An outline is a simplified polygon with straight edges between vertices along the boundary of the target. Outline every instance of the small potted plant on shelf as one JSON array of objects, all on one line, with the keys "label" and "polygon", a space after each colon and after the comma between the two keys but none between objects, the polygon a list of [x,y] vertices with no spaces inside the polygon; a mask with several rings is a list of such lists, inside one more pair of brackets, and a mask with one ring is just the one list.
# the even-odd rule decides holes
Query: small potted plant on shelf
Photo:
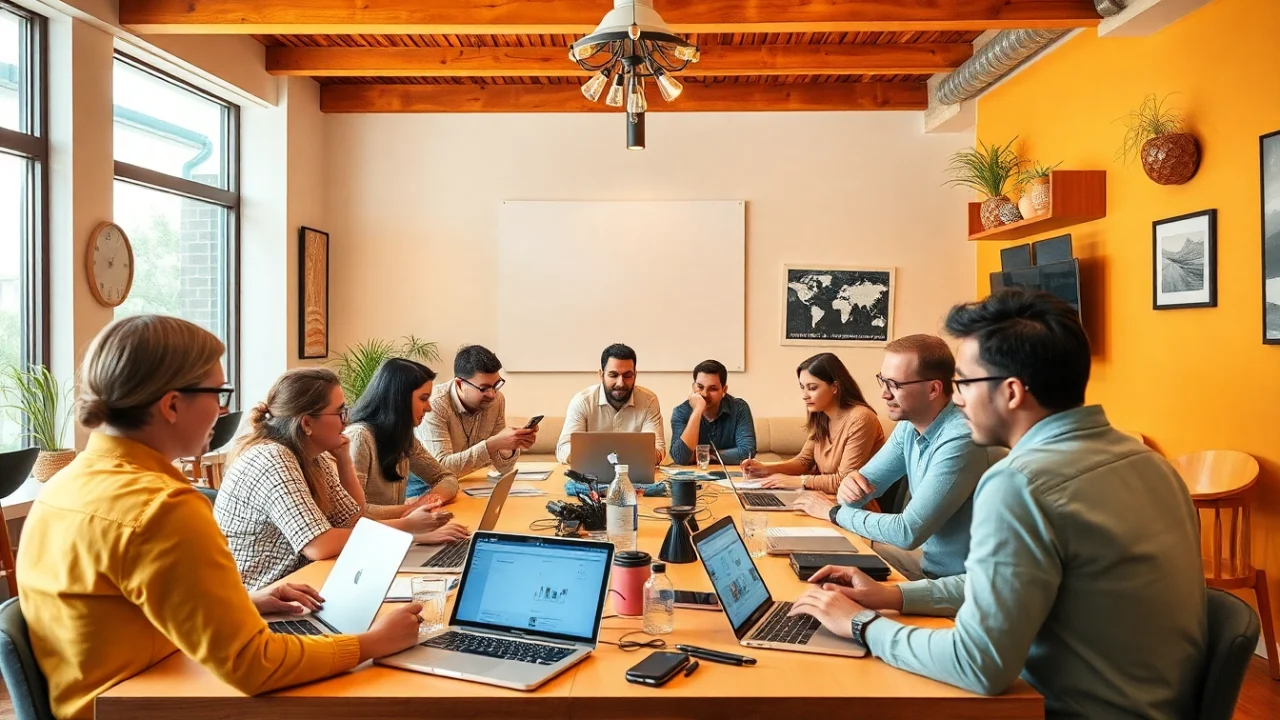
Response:
[{"label": "small potted plant on shelf", "polygon": [[1195,137],[1186,132],[1183,116],[1177,111],[1164,105],[1168,98],[1160,99],[1152,94],[1146,97],[1140,106],[1123,118],[1126,128],[1122,146],[1117,154],[1117,160],[1131,162],[1134,157],[1140,157],[1144,171],[1150,179],[1161,185],[1174,185],[1186,183],[1197,173],[1200,156],[1199,148]]},{"label": "small potted plant on shelf", "polygon": [[70,405],[62,403],[65,397],[55,376],[44,365],[33,365],[27,370],[11,367],[5,369],[0,384],[0,393],[5,399],[5,409],[15,410],[28,429],[24,433],[40,450],[32,472],[38,481],[45,482],[74,459],[76,451],[63,445],[63,440],[70,413]]},{"label": "small potted plant on shelf", "polygon": [[1018,205],[1020,212],[1025,219],[1043,214],[1048,211],[1050,202],[1050,173],[1062,163],[1060,162],[1050,166],[1045,166],[1037,161],[1028,168],[1021,171],[1016,184],[1020,190],[1021,196]]},{"label": "small potted plant on shelf", "polygon": [[1016,222],[1024,218],[1016,206],[1005,193],[1006,189],[1018,175],[1022,162],[1011,148],[1016,138],[1005,145],[986,145],[979,141],[977,147],[957,152],[951,156],[948,168],[953,177],[947,184],[972,188],[988,196],[982,203],[980,216],[984,229],[991,229],[1000,225]]}]

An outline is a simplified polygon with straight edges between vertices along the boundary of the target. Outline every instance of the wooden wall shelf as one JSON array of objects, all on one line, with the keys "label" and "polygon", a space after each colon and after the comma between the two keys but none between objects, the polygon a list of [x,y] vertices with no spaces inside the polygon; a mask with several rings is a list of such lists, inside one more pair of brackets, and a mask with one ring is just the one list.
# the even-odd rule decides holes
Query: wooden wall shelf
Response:
[{"label": "wooden wall shelf", "polygon": [[1106,170],[1063,170],[1050,172],[1050,206],[1046,213],[1027,219],[987,230],[983,228],[980,216],[981,203],[968,203],[968,240],[973,241],[1011,241],[1077,224],[1099,219],[1106,216]]}]

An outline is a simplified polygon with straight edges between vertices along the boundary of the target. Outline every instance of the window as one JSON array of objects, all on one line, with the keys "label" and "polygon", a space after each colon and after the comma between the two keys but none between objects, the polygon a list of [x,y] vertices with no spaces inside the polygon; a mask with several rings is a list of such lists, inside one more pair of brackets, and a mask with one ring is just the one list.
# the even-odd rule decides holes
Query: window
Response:
[{"label": "window", "polygon": [[229,350],[224,360],[229,378],[235,383],[238,360],[236,348],[238,295],[236,285],[237,227],[237,108],[124,56],[117,56],[113,70],[115,187],[114,192],[114,220],[128,234],[135,257],[134,281],[128,298],[116,310],[116,316],[150,313],[178,316],[202,326],[222,339]]},{"label": "window", "polygon": [[[0,372],[46,362],[48,330],[45,296],[47,285],[47,263],[45,251],[47,181],[44,167],[48,149],[45,113],[44,68],[45,27],[42,17],[0,1]],[[29,444],[23,436],[24,419],[11,410],[0,412],[0,451],[17,449]],[[6,380],[0,375],[0,390],[7,390]]]}]

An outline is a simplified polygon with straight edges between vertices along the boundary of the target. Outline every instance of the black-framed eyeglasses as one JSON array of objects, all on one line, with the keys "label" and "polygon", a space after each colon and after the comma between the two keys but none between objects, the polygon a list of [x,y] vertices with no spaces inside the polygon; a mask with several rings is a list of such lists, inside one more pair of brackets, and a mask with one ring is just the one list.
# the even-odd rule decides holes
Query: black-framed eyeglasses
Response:
[{"label": "black-framed eyeglasses", "polygon": [[336,415],[345,426],[349,421],[349,408],[343,405],[336,412],[326,413],[315,413],[314,416],[320,417],[318,416]]},{"label": "black-framed eyeglasses", "polygon": [[1003,381],[1009,379],[1014,376],[985,376],[987,377],[967,378],[956,378],[952,380],[953,386],[958,393],[964,386],[980,382]]},{"label": "black-framed eyeglasses", "polygon": [[900,381],[883,377],[881,374],[876,374],[875,378],[881,388],[890,390],[895,393],[905,386],[934,381],[936,379],[929,378],[905,381]]},{"label": "black-framed eyeglasses", "polygon": [[497,392],[500,388],[504,386],[506,382],[505,378],[500,378],[496,383],[491,386],[489,385],[479,386],[464,378],[458,378],[458,379],[482,393]]},{"label": "black-framed eyeglasses", "polygon": [[225,409],[229,407],[230,401],[235,389],[227,385],[220,387],[195,387],[177,388],[176,391],[182,393],[209,394],[216,394],[220,408]]}]

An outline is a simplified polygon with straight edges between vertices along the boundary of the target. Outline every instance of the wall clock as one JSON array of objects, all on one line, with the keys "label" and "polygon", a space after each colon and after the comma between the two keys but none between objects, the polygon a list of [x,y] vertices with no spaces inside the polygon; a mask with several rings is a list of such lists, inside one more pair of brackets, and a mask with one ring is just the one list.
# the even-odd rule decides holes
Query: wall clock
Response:
[{"label": "wall clock", "polygon": [[112,222],[103,222],[96,227],[90,238],[86,253],[86,267],[91,293],[100,304],[114,308],[123,303],[130,292],[134,276],[134,256],[130,242],[124,230]]}]

